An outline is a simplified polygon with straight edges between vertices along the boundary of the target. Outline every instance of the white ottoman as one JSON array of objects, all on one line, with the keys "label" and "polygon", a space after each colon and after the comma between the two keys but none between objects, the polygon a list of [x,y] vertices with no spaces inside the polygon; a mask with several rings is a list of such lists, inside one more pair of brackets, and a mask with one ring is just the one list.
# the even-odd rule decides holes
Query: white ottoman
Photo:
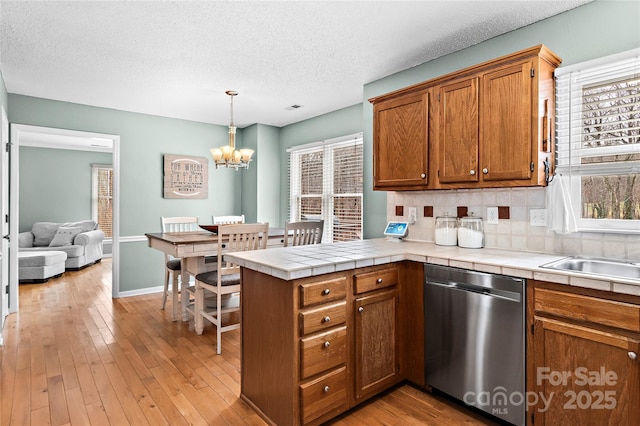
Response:
[{"label": "white ottoman", "polygon": [[26,252],[19,252],[19,282],[43,283],[47,281],[50,277],[59,276],[65,271],[65,263],[67,256],[66,252],[58,251],[30,251]]}]

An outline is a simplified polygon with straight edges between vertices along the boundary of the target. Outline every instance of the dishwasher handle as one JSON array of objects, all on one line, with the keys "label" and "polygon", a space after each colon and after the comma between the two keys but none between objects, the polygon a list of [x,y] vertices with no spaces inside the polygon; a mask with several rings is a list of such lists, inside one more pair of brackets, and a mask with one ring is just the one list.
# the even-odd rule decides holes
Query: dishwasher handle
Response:
[{"label": "dishwasher handle", "polygon": [[521,296],[519,293],[505,290],[496,289],[473,285],[473,284],[453,282],[447,281],[449,282],[426,281],[425,284],[430,285],[434,285],[451,289],[458,289],[456,290],[471,292],[482,295],[519,303],[521,302]]}]

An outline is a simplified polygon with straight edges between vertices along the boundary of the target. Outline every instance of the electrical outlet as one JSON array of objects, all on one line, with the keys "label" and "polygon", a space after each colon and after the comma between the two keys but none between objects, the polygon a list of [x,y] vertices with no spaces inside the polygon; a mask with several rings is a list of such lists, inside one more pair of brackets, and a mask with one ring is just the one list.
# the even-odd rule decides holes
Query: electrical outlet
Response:
[{"label": "electrical outlet", "polygon": [[408,207],[408,221],[410,224],[414,224],[416,221],[417,214],[417,210],[416,207]]},{"label": "electrical outlet", "polygon": [[487,207],[486,219],[486,223],[489,224],[498,224],[499,215],[498,214],[498,207]]},{"label": "electrical outlet", "polygon": [[541,227],[547,226],[547,209],[530,209],[530,226],[534,226]]}]

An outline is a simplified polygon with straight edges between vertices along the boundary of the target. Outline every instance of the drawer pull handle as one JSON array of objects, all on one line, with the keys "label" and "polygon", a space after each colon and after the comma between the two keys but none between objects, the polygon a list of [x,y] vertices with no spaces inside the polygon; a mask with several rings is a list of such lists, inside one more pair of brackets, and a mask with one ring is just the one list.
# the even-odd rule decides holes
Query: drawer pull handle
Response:
[{"label": "drawer pull handle", "polygon": [[331,388],[327,385],[328,386],[325,386],[323,390],[324,390],[325,393],[328,393],[330,389]]},{"label": "drawer pull handle", "polygon": [[476,173],[474,169],[471,169],[470,171],[470,175],[475,175],[475,173]]},{"label": "drawer pull handle", "polygon": [[423,179],[426,178],[426,174],[424,173],[422,173],[420,177]]},{"label": "drawer pull handle", "polygon": [[628,355],[630,359],[635,360],[637,359],[637,354],[634,352],[630,351],[629,353],[628,351]]},{"label": "drawer pull handle", "polygon": [[325,323],[328,323],[330,321],[330,317],[329,316],[325,316],[323,319],[324,324]]},{"label": "drawer pull handle", "polygon": [[382,283],[383,281],[383,279],[382,278],[378,278],[377,281],[377,283]]},{"label": "drawer pull handle", "polygon": [[482,171],[484,174],[488,174],[489,171],[488,168],[483,168]]},{"label": "drawer pull handle", "polygon": [[323,294],[325,295],[329,295],[330,293],[330,289],[326,288],[328,289],[324,289]]},{"label": "drawer pull handle", "polygon": [[330,341],[325,341],[324,343],[324,347],[327,348],[330,346]]},{"label": "drawer pull handle", "polygon": [[358,312],[362,313],[364,310],[364,308],[363,307],[359,307],[358,310]]}]

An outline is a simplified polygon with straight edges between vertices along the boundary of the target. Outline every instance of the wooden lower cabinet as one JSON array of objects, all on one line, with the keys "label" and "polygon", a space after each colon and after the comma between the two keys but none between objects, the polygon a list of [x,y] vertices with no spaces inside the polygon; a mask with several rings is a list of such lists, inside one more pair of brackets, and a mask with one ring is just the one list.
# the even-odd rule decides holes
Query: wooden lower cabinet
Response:
[{"label": "wooden lower cabinet", "polygon": [[[398,324],[406,318],[401,314],[400,299],[403,289],[398,277],[414,277],[420,269],[411,270],[408,274],[402,271],[407,262],[400,262],[288,281],[242,267],[241,320],[241,396],[267,423],[277,425],[313,425],[325,422],[404,379],[400,353],[415,355],[413,350],[400,349],[402,342]],[[412,297],[407,312],[422,310]],[[421,343],[412,341],[409,348],[422,347]],[[422,288],[421,280],[414,286]]]},{"label": "wooden lower cabinet", "polygon": [[307,424],[322,417],[327,417],[327,413],[332,417],[346,410],[347,408],[347,379],[345,366],[336,370],[330,372],[316,379],[303,383],[300,387],[300,395],[302,411],[302,423]]},{"label": "wooden lower cabinet", "polygon": [[355,300],[355,322],[354,320],[356,371],[356,399],[363,399],[374,395],[394,384],[398,381],[399,371],[397,356],[397,308],[398,302],[397,289],[373,292]]},{"label": "wooden lower cabinet", "polygon": [[[637,425],[640,420],[640,335],[638,331],[640,315],[640,305],[638,298],[622,296],[606,292],[589,291],[585,294],[564,291],[556,285],[534,282],[533,299],[529,301],[533,316],[530,320],[530,334],[528,381],[529,401],[535,404],[528,409],[528,425]],[[635,314],[635,321],[630,321]]]}]

